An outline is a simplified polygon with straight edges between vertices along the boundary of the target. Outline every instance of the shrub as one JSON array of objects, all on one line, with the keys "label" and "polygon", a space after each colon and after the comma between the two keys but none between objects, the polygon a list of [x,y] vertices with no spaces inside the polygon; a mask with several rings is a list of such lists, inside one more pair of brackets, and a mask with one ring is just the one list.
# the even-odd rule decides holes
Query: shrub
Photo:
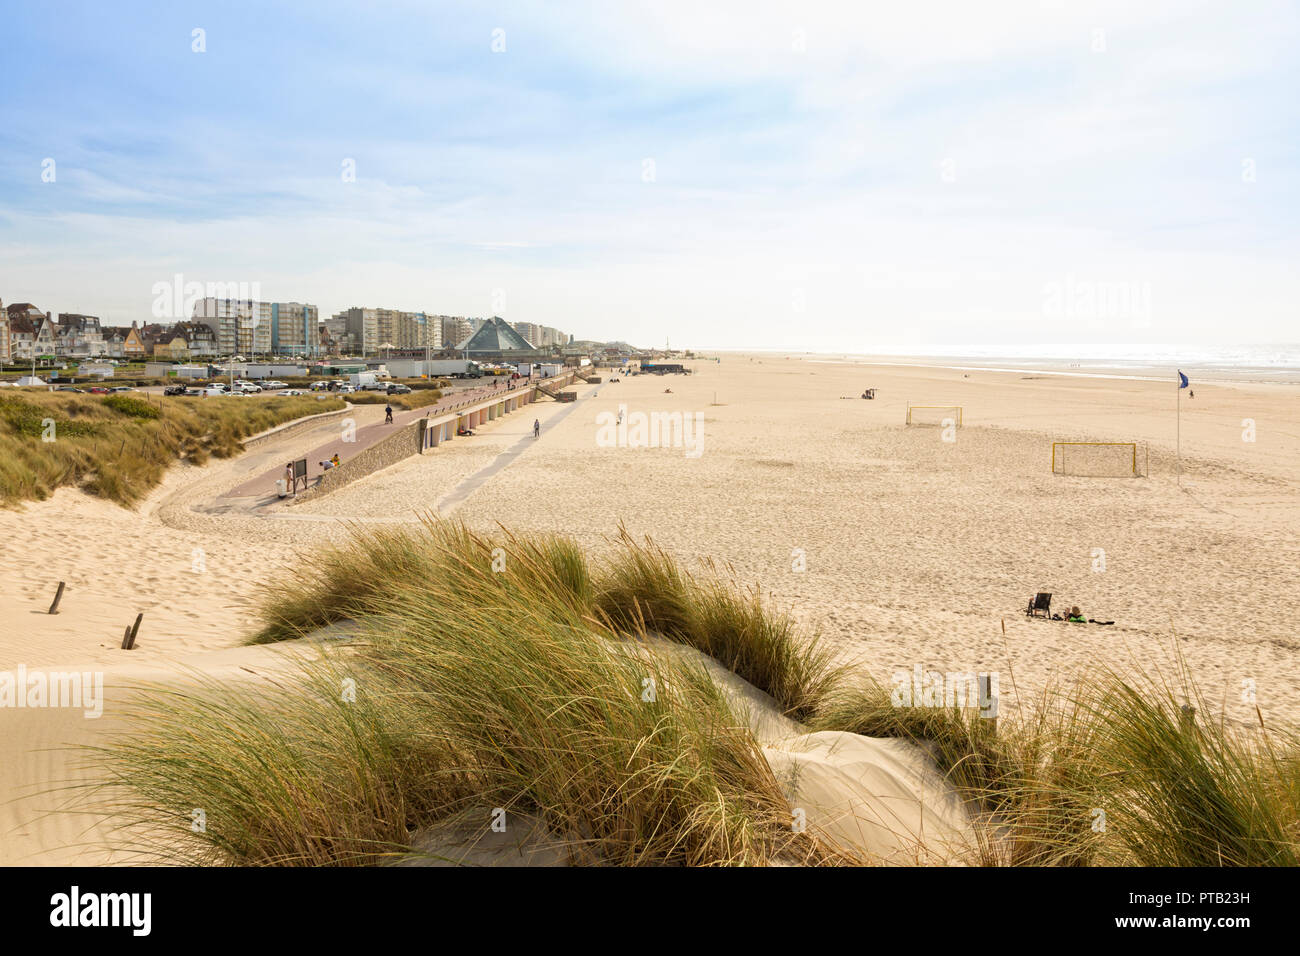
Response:
[{"label": "shrub", "polygon": [[142,419],[157,419],[161,417],[161,409],[148,401],[140,398],[119,394],[103,397],[102,404],[130,417]]}]

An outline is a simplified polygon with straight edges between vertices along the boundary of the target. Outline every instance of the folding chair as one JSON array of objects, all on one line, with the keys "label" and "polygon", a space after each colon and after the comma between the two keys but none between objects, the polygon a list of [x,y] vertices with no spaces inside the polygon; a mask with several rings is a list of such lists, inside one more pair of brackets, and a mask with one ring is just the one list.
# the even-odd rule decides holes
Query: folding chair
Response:
[{"label": "folding chair", "polygon": [[1029,604],[1026,612],[1027,616],[1035,617],[1040,610],[1043,614],[1043,617],[1051,618],[1050,606],[1052,594],[1047,592],[1038,592],[1034,598]]}]

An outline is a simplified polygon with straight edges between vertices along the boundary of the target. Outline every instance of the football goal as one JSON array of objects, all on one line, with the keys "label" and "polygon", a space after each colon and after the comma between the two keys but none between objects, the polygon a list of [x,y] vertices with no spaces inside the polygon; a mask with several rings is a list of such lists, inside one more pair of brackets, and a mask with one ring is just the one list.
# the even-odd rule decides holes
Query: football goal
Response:
[{"label": "football goal", "polygon": [[1052,446],[1052,470],[1054,474],[1090,477],[1130,477],[1147,476],[1148,452],[1145,443],[1127,442],[1054,442]]},{"label": "football goal", "polygon": [[911,426],[943,426],[946,421],[951,420],[955,426],[962,427],[963,421],[963,407],[954,405],[909,405],[907,409],[906,425]]}]

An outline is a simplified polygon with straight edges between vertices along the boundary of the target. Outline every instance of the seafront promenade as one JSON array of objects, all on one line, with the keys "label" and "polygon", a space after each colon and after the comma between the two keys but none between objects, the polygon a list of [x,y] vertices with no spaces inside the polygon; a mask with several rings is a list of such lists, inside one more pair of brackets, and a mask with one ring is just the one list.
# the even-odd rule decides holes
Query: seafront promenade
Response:
[{"label": "seafront promenade", "polygon": [[[511,389],[504,382],[495,387],[487,385],[446,396],[435,404],[416,409],[395,411],[392,422],[377,422],[360,426],[349,415],[340,419],[338,436],[320,444],[305,454],[307,465],[308,488],[314,488],[328,472],[320,464],[337,453],[341,458],[340,475],[345,474],[349,463],[361,457],[381,442],[423,419],[426,423],[420,444],[413,446],[413,453],[433,448],[445,441],[454,440],[462,430],[472,430],[535,401],[538,396],[538,382],[528,382]],[[277,495],[276,481],[284,477],[286,460],[241,482],[219,497],[227,499],[252,498],[261,499]],[[576,372],[567,372],[546,381],[545,385],[563,387],[574,379]]]}]

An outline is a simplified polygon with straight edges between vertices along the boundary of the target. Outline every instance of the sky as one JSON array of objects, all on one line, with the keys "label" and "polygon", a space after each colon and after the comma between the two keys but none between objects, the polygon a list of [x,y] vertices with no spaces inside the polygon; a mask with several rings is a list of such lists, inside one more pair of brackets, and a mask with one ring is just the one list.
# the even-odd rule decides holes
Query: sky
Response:
[{"label": "sky", "polygon": [[97,315],[113,325],[153,320],[159,282],[243,283],[265,300],[314,302],[323,316],[356,305],[537,322],[588,338],[657,346],[855,352],[911,347],[936,353],[968,344],[1300,342],[1300,4],[1267,2],[761,2],[282,2],[144,3],[120,0],[9,5],[0,95],[0,300]]}]

